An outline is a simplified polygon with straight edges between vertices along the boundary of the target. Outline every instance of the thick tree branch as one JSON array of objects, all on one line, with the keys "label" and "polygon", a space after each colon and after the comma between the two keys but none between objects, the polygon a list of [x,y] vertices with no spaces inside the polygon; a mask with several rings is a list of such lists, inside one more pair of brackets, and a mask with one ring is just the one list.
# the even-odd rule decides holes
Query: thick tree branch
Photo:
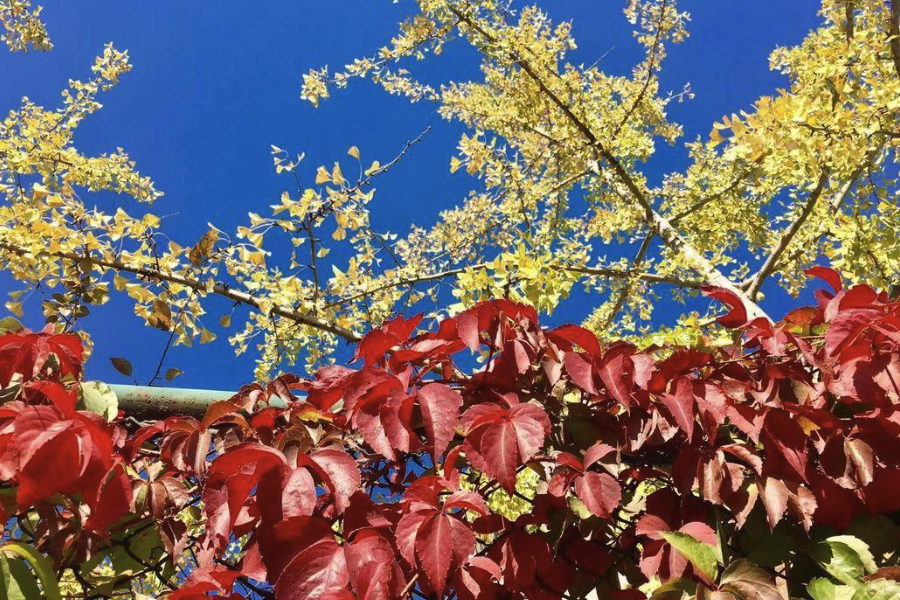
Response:
[{"label": "thick tree branch", "polygon": [[[618,179],[623,183],[637,204],[644,210],[648,224],[672,250],[679,253],[702,274],[708,284],[729,290],[743,300],[747,307],[750,318],[768,317],[760,307],[748,297],[744,291],[723,274],[704,256],[699,252],[674,228],[670,222],[656,211],[647,195],[642,191],[625,167],[605,146],[586,123],[574,113],[567,103],[562,100],[545,82],[527,60],[512,51],[508,51],[510,59],[524,71],[551,101],[599,154],[600,158],[611,166]],[[448,7],[458,19],[491,43],[497,44],[496,38],[468,15],[451,3]]]},{"label": "thick tree branch", "polygon": [[[162,272],[147,268],[130,266],[120,261],[112,261],[71,252],[53,252],[45,251],[33,253],[23,248],[4,242],[0,242],[0,249],[21,256],[33,255],[72,260],[78,262],[86,260],[95,266],[115,271],[128,273],[153,280],[175,283],[194,289],[206,290],[207,286],[202,282],[194,278]],[[355,342],[361,339],[360,335],[348,329],[333,324],[323,319],[288,308],[273,306],[270,313],[287,319],[299,324],[309,326],[332,334],[342,338],[349,342]],[[216,283],[210,291],[214,294],[242,304],[248,305],[261,310],[261,303],[248,293],[237,291],[222,283]]]},{"label": "thick tree branch", "polygon": [[775,269],[780,259],[789,246],[791,242],[811,215],[821,196],[828,178],[828,171],[820,176],[816,186],[809,196],[797,217],[783,233],[778,241],[774,246],[768,257],[757,273],[752,279],[747,292],[752,299],[756,299],[764,282]]},{"label": "thick tree branch", "polygon": [[[838,214],[846,200],[862,175],[870,165],[878,167],[886,157],[883,151],[884,145],[883,144],[869,154],[867,160],[862,163],[851,175],[847,181],[842,185],[837,193],[833,195],[829,202],[831,210],[834,215]],[[789,263],[797,260],[807,248],[805,247],[800,247],[791,254],[784,262]],[[819,233],[815,240],[815,245],[818,247],[824,237],[829,234],[827,228],[826,231]],[[752,281],[752,278],[745,281],[744,286],[748,287]]]},{"label": "thick tree branch", "polygon": [[[618,269],[606,267],[596,267],[561,265],[554,265],[554,268],[564,271],[586,275],[622,279],[637,279],[655,283],[671,285],[688,289],[699,289],[703,286],[702,282],[687,280],[672,276],[643,272],[636,268],[628,269]],[[483,270],[491,267],[487,262],[457,268],[395,280],[365,291],[333,301],[326,306],[330,308],[344,305],[381,292],[400,287],[404,287],[458,276],[468,270]]]}]

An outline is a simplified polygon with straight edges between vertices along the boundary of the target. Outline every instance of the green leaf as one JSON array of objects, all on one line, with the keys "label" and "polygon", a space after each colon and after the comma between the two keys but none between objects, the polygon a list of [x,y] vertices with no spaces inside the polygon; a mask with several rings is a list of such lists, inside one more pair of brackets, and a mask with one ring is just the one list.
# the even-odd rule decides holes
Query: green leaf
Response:
[{"label": "green leaf", "polygon": [[900,596],[900,582],[888,579],[878,579],[866,582],[852,597],[852,600],[897,600]]},{"label": "green leaf", "polygon": [[710,581],[715,581],[718,569],[717,552],[715,548],[698,540],[686,533],[680,532],[660,532],[663,538],[677,551],[690,561],[698,571]]},{"label": "green leaf", "polygon": [[[40,580],[43,596],[46,600],[61,600],[61,593],[52,567],[47,558],[35,550],[32,546],[19,542],[7,542],[1,547],[5,552],[14,554],[22,558],[29,564]],[[14,569],[10,569],[11,574]]]},{"label": "green leaf", "polygon": [[855,588],[845,585],[838,585],[829,579],[825,578],[816,578],[811,580],[807,586],[807,590],[812,598],[812,600],[851,600],[854,595]]},{"label": "green leaf", "polygon": [[876,570],[874,559],[866,543],[856,537],[845,535],[831,537],[817,544],[808,554],[828,573],[840,582],[853,586],[860,586],[863,576]]},{"label": "green leaf", "polygon": [[[13,574],[10,564],[5,555],[0,552],[0,599],[5,600],[26,600],[39,597],[39,591],[34,580],[30,575],[30,573],[25,567],[25,574],[30,576],[24,579],[21,576],[21,570]],[[29,579],[31,579],[29,587]]]},{"label": "green leaf", "polygon": [[116,417],[118,410],[118,400],[114,391],[105,383],[94,381],[89,381],[80,383],[80,391],[81,389],[79,408],[93,412],[103,417],[108,421],[112,421]]},{"label": "green leaf", "polygon": [[664,583],[655,589],[651,595],[651,600],[680,600],[684,597],[693,597],[697,589],[697,583],[688,579],[680,578],[674,578]]},{"label": "green leaf", "polygon": [[16,319],[12,317],[7,317],[0,319],[0,334],[15,333],[24,329],[23,325]]},{"label": "green leaf", "polygon": [[127,377],[131,377],[133,373],[133,368],[131,364],[127,359],[121,358],[115,357],[117,358],[109,358],[114,368],[121,374]]},{"label": "green leaf", "polygon": [[172,381],[183,373],[183,371],[177,368],[171,368],[166,371],[165,376],[165,380],[168,382]]}]

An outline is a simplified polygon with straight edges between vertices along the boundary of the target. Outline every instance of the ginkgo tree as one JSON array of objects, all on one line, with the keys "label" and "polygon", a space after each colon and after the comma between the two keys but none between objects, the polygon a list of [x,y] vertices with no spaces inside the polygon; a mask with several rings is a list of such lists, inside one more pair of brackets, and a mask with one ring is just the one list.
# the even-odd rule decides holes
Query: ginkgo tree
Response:
[{"label": "ginkgo tree", "polygon": [[[685,299],[709,283],[741,296],[753,315],[765,315],[764,292],[776,284],[796,293],[804,270],[823,257],[850,278],[888,287],[898,279],[898,213],[894,183],[900,86],[900,48],[896,36],[898,6],[875,0],[826,0],[821,7],[822,25],[796,47],[775,49],[770,66],[786,75],[787,87],[712,125],[708,138],[686,141],[692,164],[652,187],[641,170],[659,142],[677,143],[682,129],[667,119],[668,105],[690,97],[690,90],[661,90],[659,80],[668,46],[686,40],[688,19],[673,0],[629,0],[624,12],[646,54],[628,77],[565,61],[574,44],[569,23],[555,24],[541,7],[472,0],[421,1],[387,46],[340,69],[314,68],[305,77],[301,96],[316,105],[363,77],[373,80],[390,93],[433,104],[444,118],[466,126],[449,168],[472,180],[472,192],[429,227],[414,227],[407,233],[375,231],[368,212],[378,207],[373,185],[415,146],[416,137],[394,156],[372,161],[355,145],[338,162],[319,168],[314,181],[303,181],[296,172],[302,156],[273,146],[274,168],[285,177],[285,192],[233,233],[212,228],[197,240],[172,240],[145,207],[124,204],[113,215],[91,207],[81,197],[89,191],[110,190],[147,206],[162,195],[121,149],[101,156],[84,156],[72,143],[77,124],[100,107],[98,99],[131,67],[125,52],[109,46],[96,61],[91,79],[72,81],[59,108],[49,110],[27,100],[0,123],[0,265],[22,283],[8,305],[15,311],[36,286],[52,295],[43,303],[47,319],[69,326],[116,291],[132,297],[136,314],[152,326],[172,332],[175,343],[212,340],[207,299],[217,295],[248,309],[221,316],[236,328],[230,339],[238,351],[259,350],[259,377],[305,358],[310,366],[328,359],[342,340],[354,341],[400,309],[413,306],[434,317],[494,296],[524,301],[547,313],[562,304],[574,286],[583,285],[597,300],[585,326],[607,340],[620,335],[645,336],[659,294]],[[426,85],[412,74],[454,39],[469,44],[480,58],[480,79]],[[0,3],[8,45],[16,51],[51,48],[36,8],[21,0]],[[709,320],[688,313],[668,323],[667,336],[689,342]],[[272,248],[286,248],[290,256],[271,256]]]},{"label": "ginkgo tree", "polygon": [[[0,122],[0,267],[21,283],[6,306],[19,313],[28,294],[42,293],[47,329],[32,333],[11,319],[0,320],[0,585],[7,598],[208,598],[488,600],[568,600],[572,598],[742,600],[893,600],[900,595],[900,412],[899,216],[894,181],[900,89],[900,0],[823,0],[822,25],[795,48],[777,49],[770,59],[790,85],[715,123],[708,137],[688,142],[691,165],[653,187],[641,169],[659,142],[675,143],[682,132],[665,111],[691,93],[659,88],[666,48],[687,38],[688,16],[671,0],[629,0],[624,11],[645,54],[628,77],[566,61],[574,42],[570,23],[555,24],[543,9],[484,0],[421,0],[388,45],[337,70],[316,66],[305,75],[301,96],[316,106],[363,77],[414,102],[428,102],[466,128],[448,168],[472,179],[472,192],[429,228],[415,227],[402,235],[373,229],[374,184],[416,147],[421,135],[391,156],[372,161],[356,146],[305,183],[296,170],[303,156],[272,146],[273,168],[287,180],[284,193],[233,233],[212,227],[197,239],[173,241],[147,207],[162,195],[122,149],[91,157],[74,146],[74,132],[131,66],[126,52],[108,44],[87,79],[71,80],[59,108],[47,109],[26,99]],[[199,415],[173,414],[156,421],[122,412],[108,386],[83,379],[89,340],[77,321],[115,292],[130,296],[137,315],[181,344],[214,339],[206,315],[215,296],[248,310],[221,315],[222,326],[237,318],[236,349],[259,351],[259,380]],[[53,48],[39,10],[26,0],[0,0],[3,39],[13,52]],[[427,85],[412,73],[452,42],[469,43],[480,60],[480,79]],[[718,319],[687,314],[659,332],[648,327],[656,299],[671,288],[679,300],[703,293]],[[812,306],[770,318],[763,293],[777,285],[798,293],[811,274],[828,282]],[[594,293],[597,308],[584,324],[542,328],[541,316],[559,307],[577,284]],[[135,200],[109,215],[82,199],[101,190]],[[357,343],[350,367],[328,364],[342,340]],[[281,372],[306,359],[309,377]],[[838,268],[808,267],[825,259]]]}]

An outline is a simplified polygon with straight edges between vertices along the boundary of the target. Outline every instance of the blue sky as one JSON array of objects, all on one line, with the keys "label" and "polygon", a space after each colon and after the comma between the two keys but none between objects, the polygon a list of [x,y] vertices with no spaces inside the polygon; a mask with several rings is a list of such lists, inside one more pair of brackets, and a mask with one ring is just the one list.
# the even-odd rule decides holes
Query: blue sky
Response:
[{"label": "blue sky", "polygon": [[[56,106],[68,79],[86,77],[94,56],[110,41],[130,53],[134,68],[103,101],[105,107],[79,128],[75,144],[87,154],[124,147],[166,195],[154,207],[169,235],[184,243],[195,242],[209,221],[228,231],[245,222],[247,211],[265,212],[287,184],[273,173],[269,144],[306,154],[307,181],[317,165],[343,158],[348,147],[358,145],[365,159],[391,159],[405,143],[431,124],[434,129],[397,168],[379,182],[372,218],[377,229],[403,233],[411,223],[430,224],[439,210],[454,205],[474,184],[465,174],[450,175],[447,165],[462,130],[437,118],[433,106],[409,104],[366,83],[358,83],[316,109],[299,98],[302,74],[324,65],[339,66],[384,44],[413,4],[408,0],[288,0],[206,2],[113,0],[44,0],[44,17],[56,48],[48,54],[0,52],[0,110],[15,109],[24,94],[44,106]],[[662,75],[663,88],[678,91],[689,81],[697,97],[672,109],[671,117],[685,126],[686,139],[708,134],[712,121],[748,106],[758,97],[787,84],[783,77],[768,70],[768,53],[778,45],[795,45],[819,22],[815,0],[682,0],[679,6],[692,12],[691,38],[671,50]],[[590,63],[606,53],[602,63],[609,72],[628,73],[640,54],[622,14],[624,0],[540,0],[555,20],[572,20],[579,47],[571,61]],[[97,343],[87,376],[112,382],[126,382],[110,366],[108,357],[127,357],[135,366],[137,379],[143,383],[151,376],[168,336],[142,327],[127,301],[120,298],[97,310],[83,324]],[[170,352],[167,366],[182,368],[181,386],[232,389],[252,380],[252,356],[235,357],[224,332],[214,344]],[[478,77],[470,50],[458,45],[441,57],[411,67],[429,81]],[[661,148],[647,169],[653,177],[685,167],[686,155],[681,145]],[[588,311],[583,301],[575,301],[553,319],[576,320]],[[31,326],[40,326],[38,310],[32,310],[25,321]],[[12,284],[0,277],[0,290]]]}]

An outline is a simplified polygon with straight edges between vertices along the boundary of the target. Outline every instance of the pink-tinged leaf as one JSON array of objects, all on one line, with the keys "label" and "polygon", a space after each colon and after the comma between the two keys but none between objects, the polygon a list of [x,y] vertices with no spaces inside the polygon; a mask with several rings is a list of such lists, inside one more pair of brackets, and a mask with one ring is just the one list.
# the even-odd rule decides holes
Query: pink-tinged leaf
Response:
[{"label": "pink-tinged leaf", "polygon": [[632,366],[630,357],[622,352],[617,352],[610,357],[611,352],[607,352],[599,369],[599,375],[604,385],[615,400],[627,409],[632,405],[631,392],[631,382],[630,377]]},{"label": "pink-tinged leaf", "polygon": [[704,453],[699,462],[697,468],[697,479],[700,495],[704,499],[714,504],[722,504],[722,488],[725,481],[726,471],[723,452],[715,452],[713,453]]},{"label": "pink-tinged leaf", "polygon": [[727,444],[719,449],[736,457],[751,467],[757,475],[761,475],[763,463],[759,455],[748,446],[740,444]]},{"label": "pink-tinged leaf", "polygon": [[292,469],[285,482],[282,497],[282,510],[283,518],[298,516],[311,516],[315,508],[316,500],[315,484],[308,470],[304,468]]},{"label": "pink-tinged leaf", "polygon": [[582,327],[575,325],[564,325],[548,332],[546,336],[564,350],[568,351],[572,349],[572,345],[576,345],[582,350],[591,356],[599,356],[601,353],[600,345],[594,333]]},{"label": "pink-tinged leaf", "polygon": [[737,294],[724,288],[711,286],[703,286],[702,291],[704,295],[719,300],[730,309],[728,313],[716,319],[722,325],[729,328],[738,328],[747,324],[748,320],[748,313],[743,301]]},{"label": "pink-tinged leaf", "polygon": [[318,600],[341,591],[349,585],[349,574],[343,548],[332,540],[323,540],[298,553],[285,568],[275,584],[276,597],[296,600]]},{"label": "pink-tinged leaf", "polygon": [[503,488],[511,493],[515,489],[516,477],[516,471],[521,462],[518,448],[517,433],[516,429],[508,419],[494,425],[489,426],[485,431],[481,439],[481,450],[485,459],[489,474],[495,477]]},{"label": "pink-tinged leaf", "polygon": [[460,490],[450,494],[444,501],[444,509],[449,510],[455,508],[459,508],[473,511],[483,516],[487,515],[489,511],[488,505],[482,497],[473,491]]},{"label": "pink-tinged leaf", "polygon": [[773,529],[781,519],[787,509],[789,492],[784,482],[780,479],[772,477],[766,477],[758,479],[758,486],[759,496],[763,503],[767,516],[769,528]]},{"label": "pink-tinged leaf", "polygon": [[398,523],[395,532],[396,544],[401,556],[407,563],[410,567],[415,568],[418,563],[416,556],[416,538],[425,521],[429,519],[435,512],[431,510],[421,510],[419,511],[411,512],[403,516]]},{"label": "pink-tinged leaf", "polygon": [[491,403],[482,403],[471,407],[465,411],[461,417],[461,423],[464,430],[469,433],[480,427],[500,420],[506,415],[507,410],[497,404]]},{"label": "pink-tinged leaf", "polygon": [[599,474],[595,472],[588,472],[575,480],[576,495],[593,515],[604,518],[610,518],[612,511],[618,507],[621,501],[621,488],[617,481],[608,474]]},{"label": "pink-tinged leaf", "polygon": [[432,383],[426,385],[419,390],[417,398],[422,411],[429,440],[433,447],[432,455],[435,465],[446,449],[455,434],[455,430],[459,419],[459,413],[463,400],[460,394],[446,385],[438,383]]},{"label": "pink-tinged leaf", "polygon": [[590,447],[585,453],[583,460],[583,468],[587,469],[610,454],[617,453],[616,449],[610,445],[601,442],[597,442]]},{"label": "pink-tinged leaf", "polygon": [[437,513],[424,522],[416,537],[416,554],[419,560],[426,578],[430,586],[440,598],[445,587],[453,557],[451,547],[451,532],[449,518],[443,514]]},{"label": "pink-tinged leaf", "polygon": [[823,280],[831,286],[835,292],[840,292],[842,288],[842,280],[840,274],[835,270],[828,267],[817,266],[808,269],[804,272],[809,276],[819,278]]},{"label": "pink-tinged leaf", "polygon": [[543,445],[546,435],[550,432],[551,426],[549,419],[543,409],[533,404],[523,403],[513,406],[509,411],[508,416],[515,429],[520,460],[523,464],[535,456]]},{"label": "pink-tinged leaf", "polygon": [[807,437],[802,428],[784,410],[774,409],[768,412],[765,419],[762,435],[763,445],[766,451],[766,457],[764,468],[765,474],[779,474],[799,482],[807,482],[806,472],[808,461]]},{"label": "pink-tinged leaf", "polygon": [[788,506],[794,516],[804,527],[808,533],[813,525],[813,517],[817,509],[818,504],[814,494],[807,488],[795,482],[787,482],[788,494]]},{"label": "pink-tinged leaf", "polygon": [[349,499],[356,491],[360,483],[360,473],[355,460],[347,453],[339,450],[323,449],[311,453],[308,458],[318,467],[317,471],[326,481],[334,495],[334,503],[338,513],[342,513],[349,504]]},{"label": "pink-tinged leaf", "polygon": [[333,532],[329,523],[322,518],[301,516],[288,518],[277,523],[273,526],[260,528],[257,532],[261,557],[270,581],[277,581],[285,567],[299,554],[305,550],[322,541],[333,541]]},{"label": "pink-tinged leaf", "polygon": [[566,372],[575,384],[584,391],[592,395],[597,395],[597,390],[593,378],[593,365],[579,354],[574,352],[565,352],[564,365]]},{"label": "pink-tinged leaf", "polygon": [[654,375],[658,375],[658,372],[656,360],[649,354],[635,354],[630,358],[634,368],[633,381],[640,389],[649,390],[654,379]]},{"label": "pink-tinged leaf", "polygon": [[689,441],[692,437],[694,428],[694,408],[695,404],[693,390],[693,385],[690,379],[682,377],[677,380],[673,394],[662,393],[658,398],[675,420],[676,424],[683,430]]},{"label": "pink-tinged leaf", "polygon": [[481,344],[480,337],[478,309],[476,308],[461,313],[454,318],[456,323],[458,336],[472,352],[477,352]]},{"label": "pink-tinged leaf", "polygon": [[391,461],[396,461],[396,455],[381,418],[381,407],[379,403],[372,402],[360,407],[355,413],[352,422],[368,444],[377,452]]},{"label": "pink-tinged leaf", "polygon": [[851,438],[844,441],[844,448],[848,463],[853,466],[856,478],[860,485],[864,487],[872,482],[875,465],[875,460],[874,453],[871,447],[863,441],[857,438]]},{"label": "pink-tinged leaf", "polygon": [[639,519],[635,530],[638,535],[646,536],[652,540],[662,540],[661,532],[667,532],[672,530],[669,524],[658,515],[646,514]]},{"label": "pink-tinged leaf", "polygon": [[395,553],[390,542],[374,531],[370,530],[361,532],[348,543],[344,545],[346,562],[351,581],[351,585],[356,593],[353,600],[396,600],[403,575],[395,558]]},{"label": "pink-tinged leaf", "polygon": [[825,349],[828,356],[834,357],[847,346],[853,343],[866,328],[874,324],[881,315],[879,311],[872,309],[852,309],[838,314],[830,324],[825,335]]}]

